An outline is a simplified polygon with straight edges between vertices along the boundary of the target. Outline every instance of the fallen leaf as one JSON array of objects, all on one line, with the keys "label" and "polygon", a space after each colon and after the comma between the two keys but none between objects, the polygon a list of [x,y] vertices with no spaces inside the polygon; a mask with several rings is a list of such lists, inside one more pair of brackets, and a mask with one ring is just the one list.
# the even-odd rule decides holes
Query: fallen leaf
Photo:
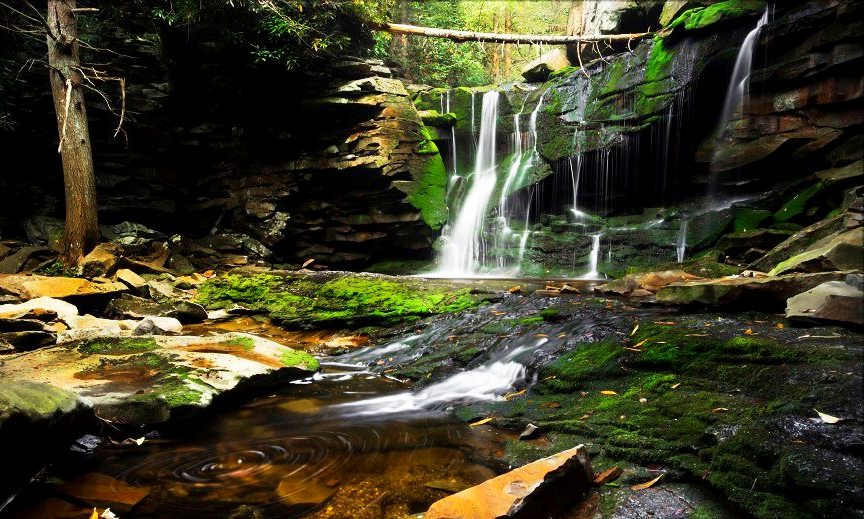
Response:
[{"label": "fallen leaf", "polygon": [[526,393],[528,389],[524,389],[519,391],[508,393],[504,396],[504,400],[509,400],[516,397]]},{"label": "fallen leaf", "polygon": [[715,413],[728,412],[729,410],[728,408],[722,407],[719,407],[712,409],[712,412]]},{"label": "fallen leaf", "polygon": [[624,472],[619,466],[614,466],[609,468],[596,475],[593,481],[596,486],[604,485],[617,479]]},{"label": "fallen leaf", "polygon": [[634,328],[632,330],[630,334],[631,338],[637,332],[639,328],[639,324],[636,324]]},{"label": "fallen leaf", "polygon": [[784,329],[785,327],[786,326],[782,323],[777,322],[775,326],[778,329]]},{"label": "fallen leaf", "polygon": [[659,481],[665,474],[665,473],[647,482],[631,486],[631,489],[636,491],[643,490],[649,488]]},{"label": "fallen leaf", "polygon": [[308,266],[312,264],[315,260],[314,258],[309,258],[302,264],[301,269],[305,269]]},{"label": "fallen leaf", "polygon": [[106,508],[104,512],[99,516],[103,519],[118,519],[120,518],[109,509],[111,508]]},{"label": "fallen leaf", "polygon": [[681,384],[682,383],[677,383],[673,385],[672,384],[671,389],[677,389]]},{"label": "fallen leaf", "polygon": [[578,420],[585,420],[591,417],[591,414],[584,414],[578,418],[580,419]]},{"label": "fallen leaf", "polygon": [[643,398],[645,397],[639,399],[639,402],[645,404],[643,403],[647,403],[647,398]]},{"label": "fallen leaf", "polygon": [[676,323],[672,321],[656,321],[653,323],[660,325],[675,325]]},{"label": "fallen leaf", "polygon": [[615,395],[619,394],[615,391],[611,390],[601,390],[600,393],[604,395]]},{"label": "fallen leaf", "polygon": [[837,417],[826,414],[814,409],[818,413],[819,417],[824,423],[831,424],[835,424],[842,421],[842,419]]},{"label": "fallen leaf", "polygon": [[539,333],[534,335],[536,336],[534,337],[543,338],[548,337],[548,335],[547,334]]},{"label": "fallen leaf", "polygon": [[638,348],[647,343],[649,339],[645,339],[641,341],[633,346],[633,348]]},{"label": "fallen leaf", "polygon": [[470,427],[474,427],[482,425],[490,422],[495,418],[493,417],[488,417],[486,418],[485,418],[469,424]]},{"label": "fallen leaf", "polygon": [[753,335],[753,333],[754,333],[752,329],[749,328],[743,332],[745,333],[743,334],[748,335]]},{"label": "fallen leaf", "polygon": [[521,286],[517,285],[508,289],[508,293],[513,294],[521,291]]},{"label": "fallen leaf", "polygon": [[636,352],[644,353],[644,350],[643,350],[636,348],[627,347],[623,347],[624,349]]},{"label": "fallen leaf", "polygon": [[541,404],[542,407],[544,407],[552,409],[556,409],[561,407],[561,404],[556,402],[549,402]]},{"label": "fallen leaf", "polygon": [[134,440],[136,444],[140,446],[141,445],[145,442],[145,437],[141,437]]},{"label": "fallen leaf", "polygon": [[89,518],[90,519],[99,519],[99,515],[97,509],[95,508],[93,508],[93,510]]}]

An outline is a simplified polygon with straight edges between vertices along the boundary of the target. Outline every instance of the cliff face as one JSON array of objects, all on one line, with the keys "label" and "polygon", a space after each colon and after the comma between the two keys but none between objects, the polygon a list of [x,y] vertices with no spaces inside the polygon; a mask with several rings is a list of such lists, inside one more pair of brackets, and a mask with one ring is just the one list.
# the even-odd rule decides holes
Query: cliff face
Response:
[{"label": "cliff face", "polygon": [[[213,233],[244,233],[249,255],[273,262],[295,264],[314,257],[319,264],[361,267],[382,259],[430,258],[432,243],[447,215],[444,194],[446,175],[441,158],[401,82],[382,63],[345,57],[300,72],[254,63],[249,55],[231,46],[216,28],[198,27],[190,32],[158,32],[145,22],[128,19],[112,33],[100,33],[100,45],[111,50],[105,70],[126,77],[126,109],[123,130],[113,139],[120,103],[112,99],[113,114],[95,93],[89,99],[101,223],[110,224],[126,220],[141,223],[170,235],[201,236]],[[31,221],[30,229],[55,226],[51,218],[62,218],[62,175],[55,151],[56,130],[45,73],[35,66],[22,72],[22,80],[11,92],[15,129],[0,134],[8,170],[0,181],[0,187],[19,196],[0,210],[3,239],[23,237],[21,222]],[[9,47],[8,61],[22,61],[39,47]],[[104,89],[113,96],[115,86],[109,83]],[[31,232],[29,238],[41,238],[40,232]]]}]

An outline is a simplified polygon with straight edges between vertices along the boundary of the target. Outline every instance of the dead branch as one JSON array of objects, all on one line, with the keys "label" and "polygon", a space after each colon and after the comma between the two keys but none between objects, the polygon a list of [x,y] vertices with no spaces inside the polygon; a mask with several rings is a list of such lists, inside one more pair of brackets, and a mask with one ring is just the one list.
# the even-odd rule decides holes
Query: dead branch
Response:
[{"label": "dead branch", "polygon": [[67,78],[65,84],[66,88],[65,97],[65,103],[63,119],[62,124],[61,136],[57,152],[61,154],[62,147],[66,137],[66,131],[68,119],[70,104],[71,100],[72,84],[71,78]]}]

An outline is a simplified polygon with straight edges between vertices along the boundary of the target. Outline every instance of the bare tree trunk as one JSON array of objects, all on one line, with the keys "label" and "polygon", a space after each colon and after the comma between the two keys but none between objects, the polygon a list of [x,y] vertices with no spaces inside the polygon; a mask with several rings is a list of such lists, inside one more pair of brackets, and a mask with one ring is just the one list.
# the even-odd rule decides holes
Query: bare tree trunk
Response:
[{"label": "bare tree trunk", "polygon": [[50,81],[57,119],[64,179],[66,212],[65,227],[60,260],[68,266],[77,265],[82,257],[96,245],[98,238],[97,209],[94,171],[90,138],[82,85],[83,76],[80,69],[79,45],[75,12],[75,0],[48,0],[48,33],[47,38]]},{"label": "bare tree trunk", "polygon": [[[408,57],[408,36],[405,34],[395,34],[391,44],[391,53],[399,64],[404,67],[406,65]],[[399,1],[394,8],[396,11],[394,18],[398,19],[400,23],[404,24],[408,22],[408,0]]]},{"label": "bare tree trunk", "polygon": [[[571,4],[568,17],[568,21],[566,34],[569,36],[581,36],[584,32],[584,9],[583,0],[571,0]],[[581,54],[584,49],[584,44],[580,43],[568,46],[567,50],[568,58],[574,63],[581,60]]]},{"label": "bare tree trunk", "polygon": [[[505,79],[509,79],[512,71],[512,53],[510,45],[503,45],[503,75]],[[505,21],[504,25],[506,33],[512,33],[513,27],[513,19],[512,6],[508,4],[505,13]]]},{"label": "bare tree trunk", "polygon": [[[491,46],[491,55],[490,59],[491,75],[494,83],[498,82],[500,75],[500,60],[499,49],[495,46]],[[498,33],[499,29],[499,14],[497,10],[493,14],[493,20],[492,33]]]},{"label": "bare tree trunk", "polygon": [[518,44],[536,44],[543,43],[553,45],[567,45],[581,42],[637,40],[656,34],[652,32],[624,34],[581,35],[566,36],[558,35],[505,34],[452,30],[391,23],[377,24],[374,29],[389,32],[395,34],[405,34],[449,39],[458,42],[466,42],[471,41]]}]

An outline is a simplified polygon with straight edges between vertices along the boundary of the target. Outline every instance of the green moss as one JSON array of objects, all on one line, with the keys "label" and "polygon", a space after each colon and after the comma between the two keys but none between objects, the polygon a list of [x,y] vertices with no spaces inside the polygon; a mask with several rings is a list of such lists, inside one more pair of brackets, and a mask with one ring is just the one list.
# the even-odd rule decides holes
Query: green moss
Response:
[{"label": "green moss", "polygon": [[734,232],[740,232],[751,231],[760,227],[761,224],[772,217],[772,212],[763,209],[741,208],[735,210]]},{"label": "green moss", "polygon": [[673,29],[681,27],[689,31],[701,30],[722,20],[730,19],[757,12],[765,8],[765,2],[761,0],[725,0],[706,7],[698,7],[688,10],[683,13],[668,26]]},{"label": "green moss", "polygon": [[158,345],[153,338],[104,338],[85,341],[78,345],[78,351],[85,354],[120,355],[125,355],[146,352],[158,349]]},{"label": "green moss", "polygon": [[661,81],[669,76],[672,63],[674,59],[674,53],[667,48],[664,38],[655,38],[653,45],[646,64],[644,80],[646,84]]},{"label": "green moss", "polygon": [[603,342],[589,343],[581,343],[575,351],[560,358],[543,368],[540,377],[546,380],[545,387],[554,392],[572,392],[582,388],[585,383],[593,378],[614,376],[620,374],[621,370],[616,361],[624,351],[618,341],[608,340]]},{"label": "green moss", "polygon": [[421,119],[425,125],[443,127],[449,128],[455,124],[458,119],[456,114],[452,113],[440,113],[436,110],[430,110],[428,111],[424,111],[420,113]]},{"label": "green moss", "polygon": [[282,364],[288,367],[303,367],[309,370],[316,371],[318,370],[320,366],[318,360],[306,352],[290,349],[286,349],[279,358]]},{"label": "green moss", "polygon": [[549,78],[550,80],[560,78],[567,77],[580,71],[580,67],[576,66],[568,66],[550,73]]},{"label": "green moss", "polygon": [[562,101],[560,93],[556,90],[553,90],[551,97],[546,103],[544,107],[544,111],[548,114],[554,116],[558,115],[562,110]]},{"label": "green moss", "polygon": [[221,344],[228,346],[241,346],[244,350],[249,351],[253,350],[255,346],[255,341],[250,337],[234,337],[222,342]]},{"label": "green moss", "polygon": [[[407,200],[411,205],[420,211],[421,218],[431,228],[436,230],[441,228],[446,223],[448,216],[448,209],[446,203],[447,170],[436,146],[434,154],[428,155],[423,171],[415,182],[411,191],[408,195]],[[425,141],[434,146],[434,141]]]},{"label": "green moss", "polygon": [[818,182],[800,192],[790,199],[775,214],[773,219],[777,222],[785,222],[794,218],[804,213],[808,207],[808,202],[815,196],[823,190],[826,185],[822,182]]},{"label": "green moss", "polygon": [[539,317],[526,317],[516,320],[517,324],[524,325],[529,325],[540,324],[544,322],[544,318],[537,316]]},{"label": "green moss", "polygon": [[270,274],[228,274],[205,282],[199,287],[198,302],[210,308],[240,304],[256,310],[263,311],[287,324],[309,327],[344,323],[363,324],[393,324],[417,317],[460,311],[476,305],[478,301],[465,289],[456,290],[424,280],[378,278],[346,275],[324,281],[314,282],[302,276],[281,276]]}]

